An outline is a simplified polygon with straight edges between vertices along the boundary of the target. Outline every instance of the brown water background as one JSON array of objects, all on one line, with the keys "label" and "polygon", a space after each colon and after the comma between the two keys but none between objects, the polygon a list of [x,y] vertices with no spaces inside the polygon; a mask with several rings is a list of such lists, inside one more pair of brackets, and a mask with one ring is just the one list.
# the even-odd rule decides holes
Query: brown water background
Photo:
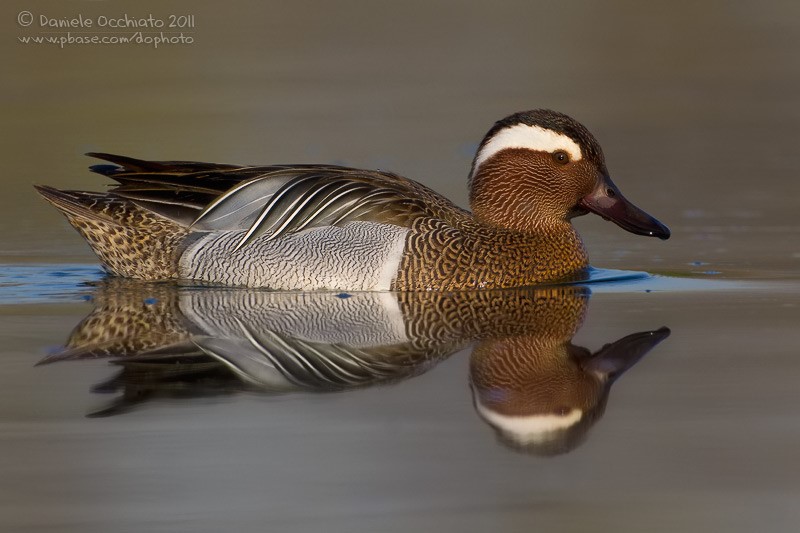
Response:
[{"label": "brown water background", "polygon": [[[102,179],[87,172],[86,151],[103,151],[145,158],[247,163],[327,162],[391,170],[412,177],[466,206],[466,176],[476,144],[494,121],[514,111],[544,106],[568,113],[587,125],[603,146],[612,176],[626,196],[670,226],[674,236],[667,242],[635,237],[593,216],[576,221],[596,266],[737,282],[733,289],[597,294],[577,343],[597,348],[622,334],[668,325],[673,337],[615,387],[606,416],[587,443],[572,454],[548,460],[515,455],[497,446],[472,411],[466,381],[466,356],[455,356],[427,374],[397,386],[339,395],[264,400],[247,396],[149,408],[117,419],[83,419],[94,402],[87,389],[109,373],[104,361],[33,369],[48,347],[58,345],[91,306],[81,303],[0,305],[0,531],[218,531],[222,529],[297,531],[517,531],[543,529],[562,531],[797,531],[800,527],[800,387],[799,285],[800,245],[800,5],[795,2],[384,2],[144,2],[11,0],[0,9],[3,178],[0,199],[0,264],[95,263],[92,253],[54,210],[34,194],[32,183],[101,190]],[[192,44],[65,45],[22,43],[20,37],[65,36],[67,30],[39,27],[40,18],[120,18],[193,14]],[[73,36],[103,35],[98,28],[73,30]],[[24,10],[35,17],[28,28],[17,21]]]}]

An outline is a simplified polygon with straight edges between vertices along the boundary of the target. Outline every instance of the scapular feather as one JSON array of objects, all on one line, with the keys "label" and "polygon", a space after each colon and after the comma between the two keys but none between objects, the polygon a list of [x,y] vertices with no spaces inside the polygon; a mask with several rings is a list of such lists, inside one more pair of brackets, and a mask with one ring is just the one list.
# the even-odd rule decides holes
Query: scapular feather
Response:
[{"label": "scapular feather", "polygon": [[416,217],[430,215],[432,207],[420,200],[415,188],[423,186],[386,172],[361,170],[329,165],[297,165],[241,166],[206,163],[145,161],[108,154],[90,154],[119,165],[95,165],[94,170],[120,183],[108,193],[127,200],[196,232],[245,231],[237,249],[257,238],[275,239],[310,228],[340,225],[353,221],[369,221],[409,227]]}]

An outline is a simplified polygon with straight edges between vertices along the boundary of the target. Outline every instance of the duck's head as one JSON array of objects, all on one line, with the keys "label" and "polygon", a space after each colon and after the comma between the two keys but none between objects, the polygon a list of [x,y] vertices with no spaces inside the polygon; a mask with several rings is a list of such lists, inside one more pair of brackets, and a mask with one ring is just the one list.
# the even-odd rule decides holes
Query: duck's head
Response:
[{"label": "duck's head", "polygon": [[567,115],[549,110],[534,110],[513,114],[497,122],[488,132],[477,150],[470,176],[470,203],[476,218],[494,225],[524,231],[539,231],[568,222],[571,218],[593,212],[633,233],[667,239],[670,235],[669,228],[628,201],[611,180],[600,145],[585,127]]}]

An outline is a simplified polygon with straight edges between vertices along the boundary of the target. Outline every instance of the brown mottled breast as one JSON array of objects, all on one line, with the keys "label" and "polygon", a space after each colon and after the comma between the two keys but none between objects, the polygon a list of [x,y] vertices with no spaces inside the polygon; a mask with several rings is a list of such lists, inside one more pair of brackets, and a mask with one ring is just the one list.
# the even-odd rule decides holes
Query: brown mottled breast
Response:
[{"label": "brown mottled breast", "polygon": [[570,224],[566,223],[557,231],[535,234],[503,229],[476,222],[456,227],[435,219],[421,219],[416,221],[408,235],[405,251],[393,286],[393,290],[458,290],[520,287],[565,279],[586,268],[588,261],[582,241]]}]

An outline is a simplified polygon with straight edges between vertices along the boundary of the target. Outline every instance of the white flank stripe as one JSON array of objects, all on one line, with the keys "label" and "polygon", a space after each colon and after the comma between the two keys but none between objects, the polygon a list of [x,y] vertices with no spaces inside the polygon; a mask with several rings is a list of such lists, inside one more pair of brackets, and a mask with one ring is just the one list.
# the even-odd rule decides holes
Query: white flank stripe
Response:
[{"label": "white flank stripe", "polygon": [[523,124],[516,124],[500,131],[487,142],[476,156],[474,168],[477,169],[483,162],[504,149],[521,148],[552,153],[561,150],[565,151],[574,162],[582,159],[582,153],[577,143],[568,136],[542,127]]},{"label": "white flank stripe", "polygon": [[[402,311],[394,294],[389,292],[378,292],[378,298],[381,305],[375,306],[383,312],[376,315],[381,317],[381,322],[386,331],[385,338],[397,339],[396,344],[410,342],[406,332],[405,322]],[[375,293],[365,293],[368,294],[377,294]]]},{"label": "white flank stripe", "polygon": [[386,254],[379,274],[377,283],[370,290],[391,290],[392,283],[397,275],[404,253],[408,231],[398,232]]}]

